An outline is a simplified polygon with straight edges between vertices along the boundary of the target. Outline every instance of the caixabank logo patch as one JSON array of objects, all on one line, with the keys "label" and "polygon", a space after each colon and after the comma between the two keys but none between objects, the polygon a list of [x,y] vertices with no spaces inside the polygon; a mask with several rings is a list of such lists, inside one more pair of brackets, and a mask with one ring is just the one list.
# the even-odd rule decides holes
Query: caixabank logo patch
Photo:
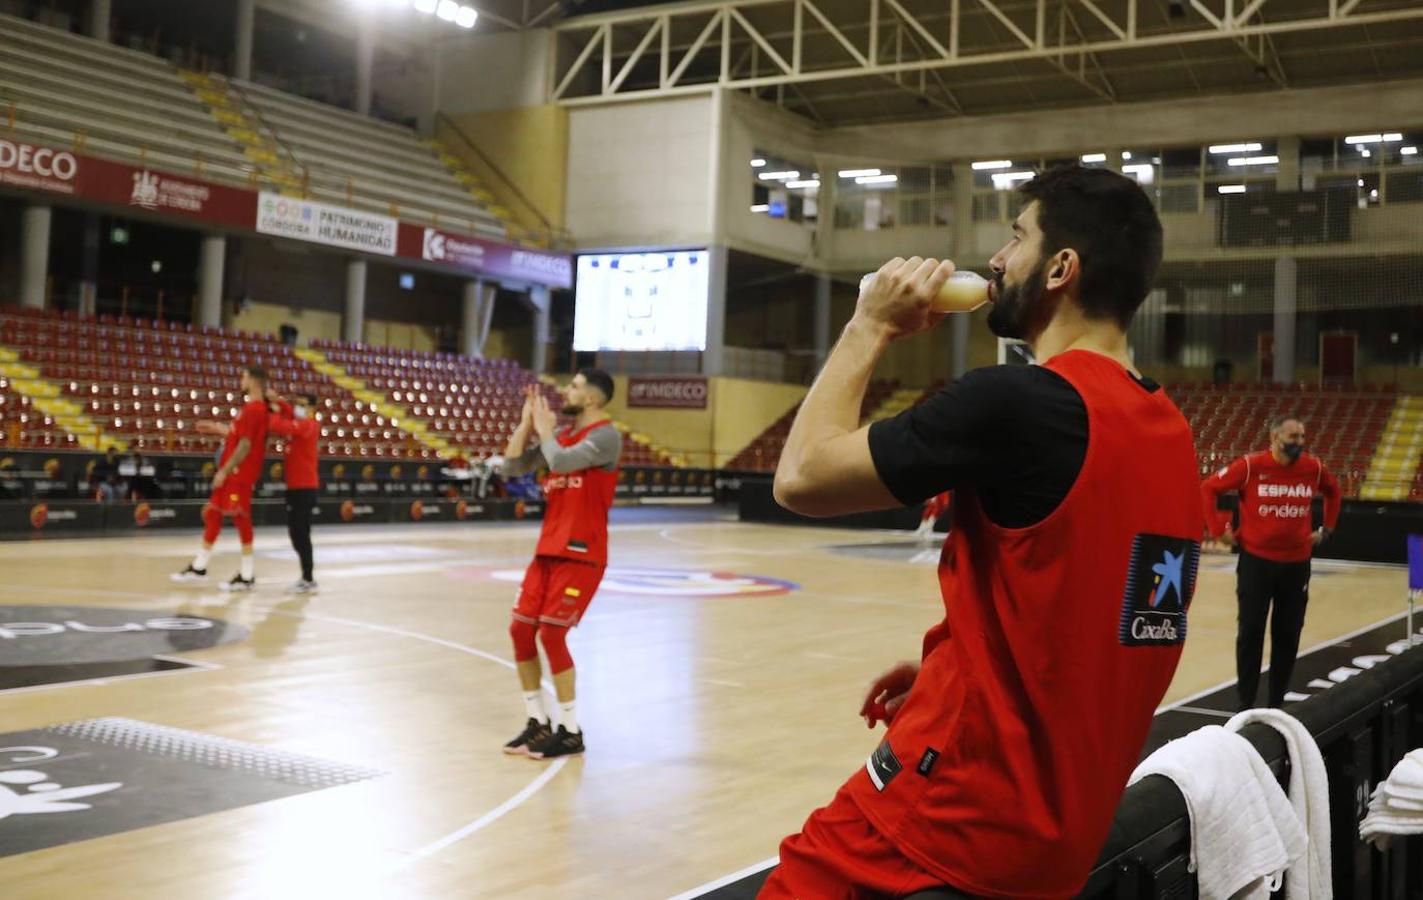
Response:
[{"label": "caixabank logo patch", "polygon": [[1126,646],[1168,646],[1182,644],[1186,638],[1187,613],[1194,591],[1201,545],[1193,540],[1143,533],[1133,539],[1119,625],[1119,642]]}]

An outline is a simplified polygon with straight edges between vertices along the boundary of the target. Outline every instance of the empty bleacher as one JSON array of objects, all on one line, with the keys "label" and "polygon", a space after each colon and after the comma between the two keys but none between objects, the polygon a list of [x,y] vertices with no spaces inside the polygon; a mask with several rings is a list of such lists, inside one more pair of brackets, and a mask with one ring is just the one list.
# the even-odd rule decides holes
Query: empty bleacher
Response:
[{"label": "empty bleacher", "polygon": [[247,182],[257,169],[170,65],[156,57],[48,28],[23,19],[0,15],[0,114],[13,121],[12,133],[17,137],[136,164],[152,165],[182,173],[193,173],[201,158],[204,175],[218,181]]},{"label": "empty bleacher", "polygon": [[[786,438],[801,405],[797,404],[758,436],[727,463],[726,468],[737,471],[762,472],[772,472],[776,469]],[[897,380],[877,380],[871,382],[861,407],[860,418],[864,420],[901,386]]]},{"label": "empty bleacher", "polygon": [[[268,369],[274,388],[283,393],[312,392],[320,397],[323,422],[322,454],[328,456],[394,458],[429,458],[431,452],[295,356],[272,336],[105,316],[94,319],[71,314],[0,311],[0,343],[18,352],[21,362],[39,370],[41,378],[58,386],[62,397],[76,401],[102,434],[117,437],[133,448],[149,452],[212,454],[220,440],[193,432],[196,420],[230,420],[241,403],[239,380],[242,366],[261,365]],[[78,449],[78,444],[52,417],[37,414],[23,398],[13,401],[6,395],[7,421],[19,424],[16,446],[27,449]]]},{"label": "empty bleacher", "polygon": [[[1395,403],[1396,393],[1389,385],[1323,389],[1301,386],[1286,388],[1270,385],[1213,385],[1186,383],[1166,386],[1169,395],[1176,401],[1191,424],[1196,439],[1200,474],[1205,476],[1242,455],[1268,448],[1267,422],[1274,416],[1286,413],[1299,416],[1307,425],[1309,451],[1322,459],[1339,480],[1345,497],[1358,497]],[[731,470],[773,472],[798,406],[770,426],[727,464]],[[898,386],[891,382],[875,382],[867,394],[861,419],[879,408]],[[1411,499],[1423,499],[1423,465],[1409,486]],[[920,402],[932,393],[932,388],[919,396]]]},{"label": "empty bleacher", "polygon": [[[336,458],[434,459],[438,454],[377,409],[311,366],[272,336],[110,316],[92,317],[8,307],[0,310],[0,352],[16,354],[16,362],[37,370],[41,379],[57,387],[59,398],[74,401],[97,429],[100,442],[116,439],[141,452],[212,455],[220,440],[194,432],[197,420],[229,420],[240,406],[239,383],[242,366],[265,366],[280,393],[311,392],[318,396],[322,424],[321,455]],[[510,360],[482,360],[449,354],[320,341],[312,346],[450,444],[456,455],[472,461],[500,455],[519,418],[525,389],[541,380]],[[0,445],[18,449],[86,449],[65,424],[39,409],[0,374]],[[673,465],[673,460],[636,436],[628,436],[621,463],[625,466]],[[541,386],[554,408],[560,405],[556,389],[546,383]]]},{"label": "empty bleacher", "polygon": [[1281,414],[1296,415],[1306,424],[1308,450],[1323,460],[1340,481],[1345,497],[1357,497],[1397,396],[1390,386],[1363,386],[1355,388],[1232,384],[1216,386],[1201,383],[1168,385],[1166,389],[1192,424],[1202,477],[1245,454],[1268,448],[1268,421]]},{"label": "empty bleacher", "polygon": [[139,165],[148,165],[225,183],[264,188],[503,240],[512,229],[490,196],[462,169],[459,161],[407,128],[286,94],[257,84],[179,70],[159,58],[0,14],[0,112],[16,137]]},{"label": "empty bleacher", "polygon": [[403,218],[450,227],[497,239],[508,237],[508,226],[442,163],[437,149],[409,129],[250,83],[226,82],[253,115],[291,155],[299,170],[309,174],[307,191],[313,199],[359,207],[384,214],[398,213]]},{"label": "empty bleacher", "polygon": [[[445,439],[466,458],[477,459],[502,454],[509,436],[519,422],[526,386],[541,383],[535,374],[506,359],[480,360],[453,354],[386,348],[319,340],[311,344],[329,359],[425,423],[433,433]],[[621,464],[625,466],[667,465],[672,461],[637,439],[625,439]],[[562,404],[555,389],[546,384],[542,388],[555,410]]]}]

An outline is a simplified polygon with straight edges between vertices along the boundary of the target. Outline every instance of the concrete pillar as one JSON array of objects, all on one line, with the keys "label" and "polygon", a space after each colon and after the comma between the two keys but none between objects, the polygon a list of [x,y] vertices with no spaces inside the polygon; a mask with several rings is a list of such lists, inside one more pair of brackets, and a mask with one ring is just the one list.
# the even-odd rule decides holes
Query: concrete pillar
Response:
[{"label": "concrete pillar", "polygon": [[79,311],[86,315],[94,315],[97,311],[97,305],[99,256],[101,240],[99,216],[94,213],[86,213],[84,219],[81,259],[81,280],[78,299]]},{"label": "concrete pillar", "polygon": [[1274,298],[1273,381],[1277,384],[1289,384],[1295,381],[1297,307],[1297,260],[1290,256],[1282,256],[1275,260]]},{"label": "concrete pillar", "polygon": [[465,282],[463,289],[462,350],[466,356],[484,358],[483,348],[487,341],[491,325],[497,288],[478,280],[470,280]]},{"label": "concrete pillar", "polygon": [[[973,172],[969,163],[959,162],[954,164],[952,172],[953,222],[952,245],[956,266],[986,273],[987,260],[978,260],[973,220]],[[951,316],[950,365],[949,378],[958,379],[967,371],[970,330],[972,319],[967,313]]]},{"label": "concrete pillar", "polygon": [[1122,158],[1123,148],[1114,148],[1106,151],[1106,166],[1113,172],[1121,173],[1124,160]]},{"label": "concrete pillar", "polygon": [[728,264],[729,252],[725,245],[712,245],[707,252],[709,271],[707,313],[706,344],[702,359],[702,374],[712,376],[725,374],[725,324]]},{"label": "concrete pillar", "polygon": [[363,341],[364,312],[367,274],[367,265],[365,259],[352,259],[348,261],[346,283],[344,312],[342,324],[343,340],[349,343],[359,343]]},{"label": "concrete pillar", "polygon": [[252,77],[252,66],[255,6],[255,0],[236,0],[235,43],[233,77],[250,81]]},{"label": "concrete pillar", "polygon": [[226,248],[225,237],[220,235],[205,235],[202,240],[200,254],[198,279],[199,283],[198,316],[198,324],[203,326],[220,327],[222,318],[222,297]]},{"label": "concrete pillar", "polygon": [[813,325],[815,362],[817,371],[824,364],[829,352],[831,324],[831,303],[832,281],[828,273],[820,272],[816,276]]},{"label": "concrete pillar", "polygon": [[1277,139],[1277,153],[1279,160],[1276,178],[1276,190],[1283,192],[1294,192],[1299,190],[1301,183],[1300,160],[1300,140],[1296,135]]},{"label": "concrete pillar", "polygon": [[89,37],[106,42],[110,41],[111,0],[91,0],[86,31]]},{"label": "concrete pillar", "polygon": [[537,374],[543,374],[547,367],[547,353],[550,336],[550,316],[551,304],[550,289],[545,286],[533,286],[530,291],[530,302],[534,311],[532,359],[531,369]]},{"label": "concrete pillar", "polygon": [[371,109],[372,75],[374,59],[375,37],[374,24],[368,16],[361,18],[357,25],[355,72],[355,111],[363,115],[369,115]]},{"label": "concrete pillar", "polygon": [[24,208],[21,223],[21,265],[20,302],[23,307],[43,309],[46,305],[49,253],[52,218],[52,208],[46,205],[31,205]]},{"label": "concrete pillar", "polygon": [[[728,178],[727,149],[728,129],[726,125],[728,118],[726,111],[727,102],[725,89],[714,88],[710,100],[710,138],[707,174],[709,196],[708,201],[710,213],[709,229],[713,245],[725,243],[727,197],[732,191]],[[736,197],[738,204],[749,204],[750,189]]]}]

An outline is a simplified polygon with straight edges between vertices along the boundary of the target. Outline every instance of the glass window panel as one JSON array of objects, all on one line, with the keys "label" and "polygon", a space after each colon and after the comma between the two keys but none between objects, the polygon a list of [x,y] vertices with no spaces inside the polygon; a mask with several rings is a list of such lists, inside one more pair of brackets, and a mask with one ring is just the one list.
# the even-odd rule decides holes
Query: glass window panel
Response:
[{"label": "glass window panel", "polygon": [[1163,175],[1164,180],[1187,179],[1195,180],[1199,178],[1202,148],[1180,148],[1163,150],[1161,154]]},{"label": "glass window panel", "polygon": [[1002,195],[996,191],[988,193],[975,193],[973,197],[973,210],[972,217],[974,222],[992,222],[1001,221],[1001,212],[1000,199]]}]

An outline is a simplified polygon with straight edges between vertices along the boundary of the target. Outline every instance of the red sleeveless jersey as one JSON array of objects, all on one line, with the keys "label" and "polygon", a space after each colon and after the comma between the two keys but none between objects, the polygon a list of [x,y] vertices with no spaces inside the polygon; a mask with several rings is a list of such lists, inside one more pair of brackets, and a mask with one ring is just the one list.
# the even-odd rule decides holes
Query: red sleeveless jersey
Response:
[{"label": "red sleeveless jersey", "polygon": [[872,823],[908,857],[961,890],[989,897],[1068,897],[1080,890],[1105,840],[1119,800],[1181,655],[1203,524],[1192,434],[1183,416],[1162,391],[1146,392],[1121,365],[1099,354],[1072,350],[1045,364],[1079,391],[1087,412],[1090,438],[1081,470],[1068,495],[1050,516],[1029,528],[1005,529],[989,521],[972,489],[955,491],[955,520],[938,569],[947,616],[925,636],[922,671],[880,746],[846,788]]},{"label": "red sleeveless jersey", "polygon": [[[566,473],[548,473],[542,484],[546,502],[546,511],[536,555],[572,559],[600,566],[606,565],[608,512],[614,499],[617,479],[617,471],[599,467],[595,467]],[[595,429],[611,425],[610,420],[600,420],[576,432],[569,429],[556,436],[560,446],[569,447],[576,445]]]},{"label": "red sleeveless jersey", "polygon": [[248,438],[250,446],[248,454],[229,476],[230,483],[253,487],[260,478],[265,456],[268,425],[268,406],[263,400],[253,399],[245,402],[231,426],[225,439],[218,465],[225,465],[234,453],[242,438]]}]

